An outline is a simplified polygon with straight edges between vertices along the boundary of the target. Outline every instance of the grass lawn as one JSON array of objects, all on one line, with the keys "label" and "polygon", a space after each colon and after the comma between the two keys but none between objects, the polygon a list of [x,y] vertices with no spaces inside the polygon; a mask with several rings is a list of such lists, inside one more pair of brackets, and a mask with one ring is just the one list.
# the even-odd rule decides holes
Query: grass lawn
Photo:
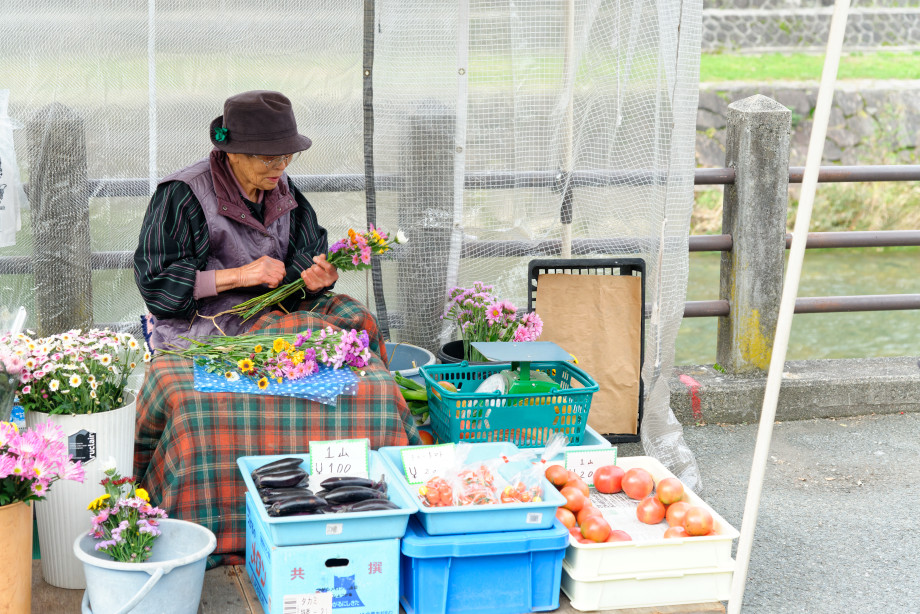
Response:
[{"label": "grass lawn", "polygon": [[[820,80],[825,55],[797,53],[791,54],[773,53],[758,55],[703,54],[701,58],[700,82],[745,81],[795,81]],[[920,52],[895,52],[854,53],[843,55],[837,77],[842,80],[875,79],[920,79]]]}]

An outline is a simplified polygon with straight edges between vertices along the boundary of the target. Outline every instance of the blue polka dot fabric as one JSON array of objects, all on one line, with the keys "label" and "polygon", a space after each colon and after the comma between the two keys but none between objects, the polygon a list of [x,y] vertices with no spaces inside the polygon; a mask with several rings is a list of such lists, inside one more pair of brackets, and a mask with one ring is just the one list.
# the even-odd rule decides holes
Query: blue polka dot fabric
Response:
[{"label": "blue polka dot fabric", "polygon": [[353,396],[357,393],[359,378],[350,368],[334,369],[320,365],[319,371],[313,375],[296,380],[285,380],[281,383],[272,382],[262,391],[251,378],[241,375],[236,371],[229,371],[230,377],[227,377],[223,371],[209,373],[204,366],[196,363],[194,367],[194,382],[196,391],[205,392],[222,392],[277,396],[288,396],[307,399],[329,405],[336,405],[336,398],[341,394]]}]

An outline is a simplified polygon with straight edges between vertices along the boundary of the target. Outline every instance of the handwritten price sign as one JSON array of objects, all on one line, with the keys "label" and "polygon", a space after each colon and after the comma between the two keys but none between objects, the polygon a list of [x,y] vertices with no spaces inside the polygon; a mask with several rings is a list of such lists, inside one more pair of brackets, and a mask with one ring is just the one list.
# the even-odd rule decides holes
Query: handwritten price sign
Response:
[{"label": "handwritten price sign", "polygon": [[285,595],[283,599],[283,612],[294,614],[332,614],[333,610],[332,602],[333,596],[332,592],[318,592],[313,594]]},{"label": "handwritten price sign", "polygon": [[369,477],[369,439],[358,439],[310,442],[310,460],[311,464],[310,487],[315,491],[320,488],[320,483],[329,477]]},{"label": "handwritten price sign", "polygon": [[408,482],[413,485],[426,483],[430,478],[443,474],[454,463],[454,443],[440,445],[416,447],[402,451],[403,470]]},{"label": "handwritten price sign", "polygon": [[609,465],[615,465],[617,457],[617,447],[609,448],[580,449],[576,451],[570,451],[565,453],[565,459],[564,464],[566,469],[573,471],[584,481],[590,486],[593,486],[593,477],[594,473],[598,468]]}]

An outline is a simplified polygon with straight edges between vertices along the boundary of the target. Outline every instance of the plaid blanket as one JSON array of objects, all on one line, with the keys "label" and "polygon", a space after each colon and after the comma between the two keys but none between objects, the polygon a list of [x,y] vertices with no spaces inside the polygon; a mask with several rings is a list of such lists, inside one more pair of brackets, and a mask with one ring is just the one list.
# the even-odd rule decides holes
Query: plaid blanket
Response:
[{"label": "plaid blanket", "polygon": [[368,437],[373,448],[421,443],[407,407],[387,368],[385,346],[373,315],[357,301],[344,295],[328,295],[300,305],[306,310],[285,314],[275,311],[260,318],[251,329],[270,334],[288,334],[331,325],[337,328],[367,329],[375,356],[361,378],[356,396],[340,396],[335,407],[299,398],[199,392],[194,390],[193,363],[187,359],[166,355],[157,356],[150,364],[137,403],[134,470],[155,504],[165,509],[169,516],[195,522],[212,530],[217,537],[217,548],[208,562],[208,568],[223,564],[244,565],[245,535],[245,486],[236,463],[237,457],[308,452],[308,441]]}]

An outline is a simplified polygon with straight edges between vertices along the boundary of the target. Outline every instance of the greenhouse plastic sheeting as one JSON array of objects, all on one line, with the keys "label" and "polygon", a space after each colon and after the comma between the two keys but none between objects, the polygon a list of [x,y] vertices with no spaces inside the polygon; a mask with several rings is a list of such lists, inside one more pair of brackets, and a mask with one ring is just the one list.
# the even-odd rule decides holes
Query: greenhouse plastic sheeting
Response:
[{"label": "greenhouse plastic sheeting", "polygon": [[333,240],[374,220],[384,230],[404,229],[411,242],[382,262],[376,284],[371,273],[344,273],[336,287],[375,307],[394,339],[434,349],[451,334],[441,320],[447,288],[479,280],[494,283],[498,296],[524,306],[529,259],[559,255],[570,246],[573,257],[607,255],[642,257],[647,262],[647,356],[643,371],[647,394],[641,432],[645,449],[696,488],[699,471],[670,409],[668,383],[687,282],[702,0],[533,0],[529,2],[392,0],[343,3],[331,0],[220,1],[24,0],[3,3],[0,18],[0,88],[9,90],[9,115],[27,126],[13,134],[21,173],[29,193],[15,245],[0,248],[0,312],[27,307],[30,326],[44,332],[71,325],[105,324],[134,329],[145,308],[133,282],[132,257],[147,200],[158,179],[208,154],[207,128],[228,96],[248,89],[277,89],[292,99],[300,129],[315,145],[287,169],[307,195]]}]

